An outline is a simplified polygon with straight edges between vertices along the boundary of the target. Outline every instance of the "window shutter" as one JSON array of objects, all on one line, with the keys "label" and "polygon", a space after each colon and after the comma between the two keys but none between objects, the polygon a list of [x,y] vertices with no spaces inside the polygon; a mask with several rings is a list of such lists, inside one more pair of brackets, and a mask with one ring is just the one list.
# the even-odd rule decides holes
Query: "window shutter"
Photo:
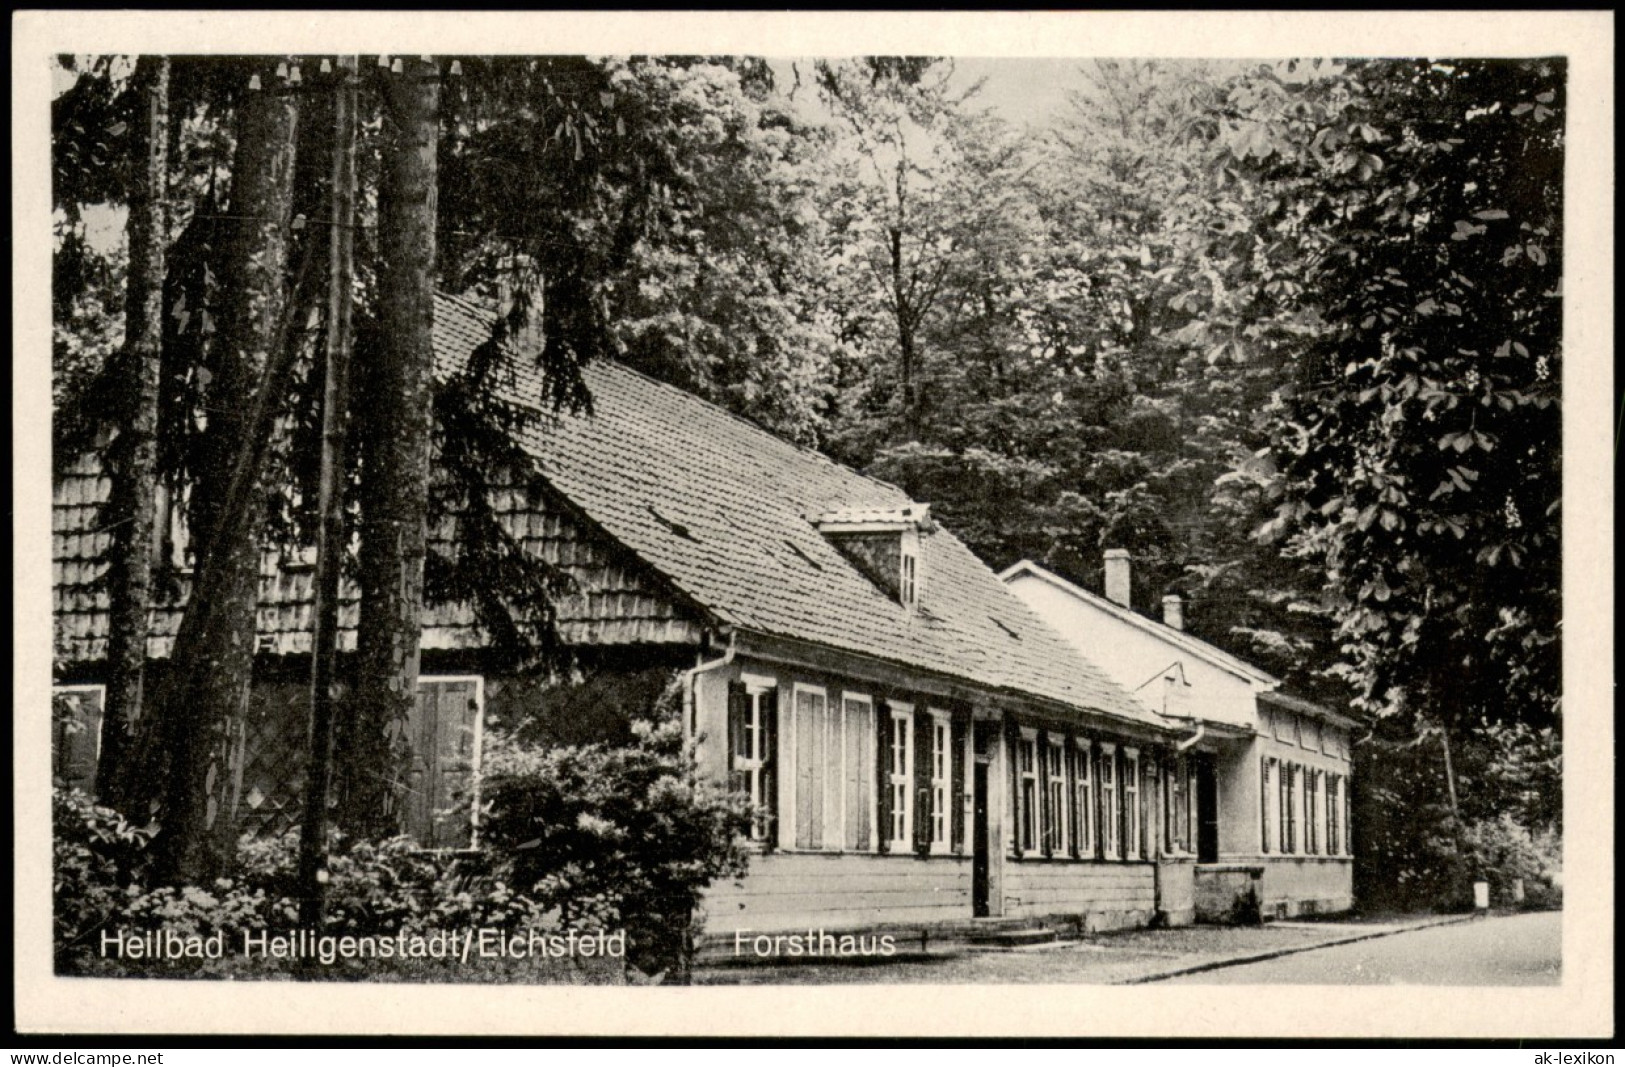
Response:
[{"label": "window shutter", "polygon": [[1103,792],[1101,777],[1102,753],[1098,741],[1093,740],[1086,755],[1090,765],[1090,794],[1088,799],[1093,809],[1094,841],[1094,859],[1103,859],[1105,855],[1105,830]]},{"label": "window shutter", "polygon": [[1115,776],[1118,784],[1116,795],[1118,827],[1116,858],[1129,859],[1128,840],[1128,814],[1127,791],[1125,787],[1128,760],[1120,746],[1113,755],[1117,772]]},{"label": "window shutter", "polygon": [[955,710],[950,722],[951,773],[950,804],[951,847],[957,853],[963,853],[965,846],[964,798],[966,791],[965,742],[969,729],[969,718],[964,712]]},{"label": "window shutter", "polygon": [[738,766],[742,749],[746,738],[746,727],[749,717],[749,695],[744,684],[739,681],[729,681],[727,691],[727,718],[728,786],[731,791],[742,791],[745,787],[744,777]]},{"label": "window shutter", "polygon": [[1051,834],[1053,825],[1053,814],[1050,809],[1048,762],[1047,731],[1040,729],[1037,733],[1034,746],[1037,793],[1037,817],[1035,821],[1035,842],[1041,855],[1048,859],[1052,854]]},{"label": "window shutter", "polygon": [[934,718],[925,711],[923,703],[919,703],[913,717],[913,754],[914,758],[913,777],[913,832],[915,853],[923,856],[929,854],[931,843],[931,762],[934,727]]},{"label": "window shutter", "polygon": [[772,850],[777,844],[779,809],[778,773],[778,707],[779,689],[773,688],[760,695],[761,728],[762,764],[760,772],[764,805],[767,809],[764,838],[766,850]]},{"label": "window shutter", "polygon": [[1080,845],[1082,830],[1077,801],[1078,762],[1079,755],[1076,745],[1076,736],[1071,732],[1067,732],[1064,739],[1064,750],[1063,771],[1065,778],[1063,789],[1068,815],[1069,836],[1066,845],[1068,855],[1074,859],[1080,858]]},{"label": "window shutter", "polygon": [[1156,760],[1153,754],[1146,752],[1141,755],[1141,780],[1140,784],[1141,824],[1140,856],[1143,860],[1152,856],[1152,838],[1155,832],[1155,808]]},{"label": "window shutter", "polygon": [[1261,838],[1262,851],[1267,854],[1270,850],[1269,843],[1269,817],[1268,800],[1270,787],[1269,770],[1269,762],[1267,757],[1260,757],[1260,788],[1261,822],[1262,829]]},{"label": "window shutter", "polygon": [[1014,717],[1007,714],[1004,719],[1005,729],[1005,748],[1010,772],[1009,776],[1011,803],[1009,807],[1012,816],[1011,833],[1014,855],[1019,858],[1024,854],[1021,838],[1021,807],[1022,803],[1019,758],[1020,733]]},{"label": "window shutter", "polygon": [[878,818],[877,823],[877,848],[880,853],[889,853],[892,834],[892,792],[890,773],[892,718],[889,704],[882,699],[875,702],[876,718],[876,749]]}]

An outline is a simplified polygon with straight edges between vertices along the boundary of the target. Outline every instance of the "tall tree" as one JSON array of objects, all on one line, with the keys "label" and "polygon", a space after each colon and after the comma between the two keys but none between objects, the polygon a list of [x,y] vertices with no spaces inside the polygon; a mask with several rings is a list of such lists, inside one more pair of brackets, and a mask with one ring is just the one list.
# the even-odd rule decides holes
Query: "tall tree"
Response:
[{"label": "tall tree", "polygon": [[383,138],[378,205],[377,338],[362,373],[369,401],[362,429],[361,543],[359,575],[361,610],[357,642],[356,687],[347,712],[340,825],[354,836],[376,839],[399,831],[393,794],[399,774],[398,750],[416,698],[422,619],[433,398],[433,302],[435,282],[440,75],[435,62],[401,56],[398,71],[380,74]]},{"label": "tall tree", "polygon": [[335,711],[339,698],[337,670],[340,584],[346,541],[344,480],[350,403],[349,384],[353,337],[352,315],[357,107],[356,60],[343,56],[337,62],[332,143],[331,208],[327,325],[323,367],[322,434],[318,498],[318,522],[313,617],[309,747],[298,872],[302,926],[320,930],[325,910],[325,873]]},{"label": "tall tree", "polygon": [[108,456],[112,488],[103,521],[112,532],[107,580],[109,593],[106,697],[96,781],[97,794],[107,796],[125,755],[130,731],[141,714],[152,594],[163,290],[167,228],[168,119],[170,63],[166,57],[142,56],[137,61],[131,88],[136,97],[138,165],[133,168],[127,228],[129,253],[124,347],[119,359],[122,407],[117,436]]},{"label": "tall tree", "polygon": [[279,76],[269,61],[251,75],[255,87],[240,102],[228,225],[219,261],[220,295],[217,334],[207,356],[207,414],[192,510],[192,533],[199,546],[198,571],[176,642],[162,699],[161,746],[166,763],[160,832],[154,842],[156,874],[163,881],[197,883],[226,869],[236,845],[236,773],[253,670],[264,503],[261,482],[270,437],[290,365],[283,342],[298,103],[284,83],[286,61]]}]

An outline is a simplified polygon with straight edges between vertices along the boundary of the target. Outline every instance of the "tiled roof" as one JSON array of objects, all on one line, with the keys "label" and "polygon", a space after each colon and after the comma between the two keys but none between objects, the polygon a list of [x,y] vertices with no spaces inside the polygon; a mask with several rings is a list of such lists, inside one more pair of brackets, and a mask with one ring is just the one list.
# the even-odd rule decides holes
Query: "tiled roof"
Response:
[{"label": "tiled roof", "polygon": [[[921,530],[918,611],[910,612],[861,574],[816,527],[821,519],[877,521],[926,510],[899,490],[789,443],[705,401],[612,362],[600,360],[583,371],[595,411],[590,415],[541,415],[522,437],[554,490],[635,558],[625,561],[556,507],[533,508],[515,491],[497,503],[511,529],[528,547],[575,573],[583,592],[558,606],[562,635],[572,644],[696,640],[695,617],[680,601],[685,596],[719,622],[763,635],[797,639],[1083,710],[1156,726],[1163,720],[1121,689],[1048,627],[957,539],[938,525]],[[110,536],[95,526],[109,483],[88,455],[57,487],[53,521],[57,658],[63,663],[92,663],[105,654],[106,594],[97,586]],[[285,654],[309,651],[311,568],[269,554],[262,569],[259,621],[263,649]],[[467,300],[442,296],[436,303],[436,375],[450,376],[489,335],[489,312]],[[427,613],[424,648],[472,648],[481,641],[469,608],[450,604]],[[510,398],[543,411],[543,378],[533,363],[521,357],[497,385]],[[167,656],[180,615],[170,604],[155,612],[150,655]],[[352,648],[356,590],[345,589],[341,607],[342,644]]]},{"label": "tiled roof", "polygon": [[[954,536],[940,527],[921,534],[919,611],[911,613],[868,580],[816,529],[816,520],[832,513],[893,515],[916,504],[901,491],[787,442],[705,401],[612,362],[599,361],[584,369],[594,414],[537,419],[523,440],[554,487],[624,546],[723,622],[759,633],[798,639],[1154,726],[1162,722],[1050,629]],[[436,307],[437,357],[448,372],[488,333],[486,312],[470,302],[444,297]],[[542,394],[540,372],[522,359],[510,387],[533,404]]]}]

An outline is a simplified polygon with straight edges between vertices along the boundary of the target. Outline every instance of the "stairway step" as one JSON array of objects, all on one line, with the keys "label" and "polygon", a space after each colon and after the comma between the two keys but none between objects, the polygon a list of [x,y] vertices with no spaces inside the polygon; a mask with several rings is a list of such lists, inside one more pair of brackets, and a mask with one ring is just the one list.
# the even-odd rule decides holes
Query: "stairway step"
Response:
[{"label": "stairway step", "polygon": [[1024,927],[1026,928],[1003,929],[973,932],[967,937],[972,944],[1010,947],[1051,942],[1057,939],[1056,931],[1043,927]]}]

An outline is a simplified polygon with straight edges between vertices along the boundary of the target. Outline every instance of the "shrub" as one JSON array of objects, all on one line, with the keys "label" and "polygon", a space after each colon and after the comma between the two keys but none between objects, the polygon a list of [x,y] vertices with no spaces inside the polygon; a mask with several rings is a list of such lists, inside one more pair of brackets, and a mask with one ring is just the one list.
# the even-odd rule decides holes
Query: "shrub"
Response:
[{"label": "shrub", "polygon": [[487,733],[483,838],[504,866],[513,885],[523,887],[538,906],[567,925],[585,929],[617,924],[627,931],[630,962],[649,975],[664,972],[680,980],[688,974],[702,890],[717,878],[743,875],[745,864],[744,841],[753,813],[747,800],[696,775],[692,752],[683,742],[677,689],[673,685],[658,701],[650,720],[633,723],[633,743],[623,746],[530,747],[500,733]]},{"label": "shrub", "polygon": [[97,942],[103,925],[122,911],[139,878],[150,831],[130,826],[115,810],[97,805],[80,790],[57,787],[53,791],[53,923],[56,962],[59,968]]}]

